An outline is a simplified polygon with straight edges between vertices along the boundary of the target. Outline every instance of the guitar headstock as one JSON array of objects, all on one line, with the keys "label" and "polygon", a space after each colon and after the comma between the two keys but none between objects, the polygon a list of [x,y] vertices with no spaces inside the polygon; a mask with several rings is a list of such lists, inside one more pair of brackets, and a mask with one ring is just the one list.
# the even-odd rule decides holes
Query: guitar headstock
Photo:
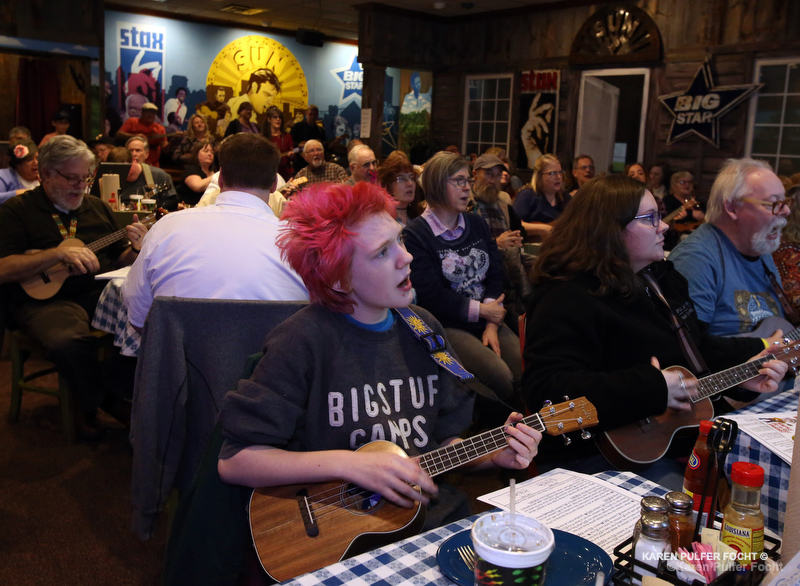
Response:
[{"label": "guitar headstock", "polygon": [[580,397],[557,404],[547,404],[537,413],[545,427],[545,432],[555,437],[573,431],[582,430],[598,425],[597,411],[594,405],[584,397]]}]

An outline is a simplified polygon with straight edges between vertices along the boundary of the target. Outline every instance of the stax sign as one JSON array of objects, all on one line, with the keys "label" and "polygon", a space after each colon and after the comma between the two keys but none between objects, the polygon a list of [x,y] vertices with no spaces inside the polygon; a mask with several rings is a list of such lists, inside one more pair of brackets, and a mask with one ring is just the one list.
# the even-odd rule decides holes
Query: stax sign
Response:
[{"label": "stax sign", "polygon": [[722,116],[741,103],[762,86],[762,84],[752,84],[736,86],[713,86],[709,61],[704,61],[687,90],[659,97],[660,102],[673,114],[673,121],[667,141],[667,145],[694,134],[719,148],[719,121]]}]

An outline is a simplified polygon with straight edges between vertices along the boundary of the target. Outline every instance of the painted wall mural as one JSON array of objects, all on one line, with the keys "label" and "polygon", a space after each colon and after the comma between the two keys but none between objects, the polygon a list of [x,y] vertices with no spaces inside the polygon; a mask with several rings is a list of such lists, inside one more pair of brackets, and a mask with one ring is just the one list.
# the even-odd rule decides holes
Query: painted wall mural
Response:
[{"label": "painted wall mural", "polygon": [[524,122],[520,131],[517,166],[522,169],[533,169],[536,160],[544,154],[555,153],[558,122],[560,70],[539,70],[521,72],[520,114],[519,119]]},{"label": "painted wall mural", "polygon": [[361,97],[364,72],[357,58],[357,47],[347,44],[327,42],[323,48],[305,47],[289,36],[255,34],[251,31],[106,10],[106,29],[105,76],[107,103],[107,132],[113,135],[127,116],[140,114],[137,110],[146,99],[159,106],[159,119],[172,131],[185,129],[189,117],[196,112],[206,115],[213,130],[221,135],[228,119],[236,117],[236,109],[244,100],[254,104],[254,115],[260,126],[263,122],[263,113],[273,104],[282,109],[288,125],[301,118],[309,102],[320,108],[320,118],[329,138],[340,136],[341,146],[360,135]]}]

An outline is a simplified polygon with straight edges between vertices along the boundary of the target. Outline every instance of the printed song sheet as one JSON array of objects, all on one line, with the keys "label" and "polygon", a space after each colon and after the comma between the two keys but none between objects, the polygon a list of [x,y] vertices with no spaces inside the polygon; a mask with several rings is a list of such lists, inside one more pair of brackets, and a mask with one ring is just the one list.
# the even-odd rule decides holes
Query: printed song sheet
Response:
[{"label": "printed song sheet", "polygon": [[797,411],[793,412],[752,414],[735,415],[737,414],[730,414],[725,417],[736,421],[739,427],[739,433],[744,432],[762,444],[785,462],[791,465],[797,416]]},{"label": "printed song sheet", "polygon": [[[535,518],[551,528],[559,529],[582,537],[596,544],[613,557],[613,548],[631,536],[634,526],[640,515],[641,497],[631,492],[595,477],[561,469],[555,469],[550,472],[516,485],[516,511]],[[505,510],[509,510],[509,489],[505,488],[479,497],[481,501]]]}]

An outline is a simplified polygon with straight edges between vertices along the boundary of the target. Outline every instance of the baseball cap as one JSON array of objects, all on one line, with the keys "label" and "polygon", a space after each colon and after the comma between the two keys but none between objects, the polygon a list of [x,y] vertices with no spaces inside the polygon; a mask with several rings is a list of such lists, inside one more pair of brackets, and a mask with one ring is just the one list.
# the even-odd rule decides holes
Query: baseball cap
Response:
[{"label": "baseball cap", "polygon": [[495,155],[485,154],[478,157],[473,167],[474,170],[485,169],[489,169],[498,166],[504,166],[503,161]]},{"label": "baseball cap", "polygon": [[149,102],[147,102],[141,106],[141,110],[143,111],[148,110],[158,111],[158,107],[154,104]]}]

